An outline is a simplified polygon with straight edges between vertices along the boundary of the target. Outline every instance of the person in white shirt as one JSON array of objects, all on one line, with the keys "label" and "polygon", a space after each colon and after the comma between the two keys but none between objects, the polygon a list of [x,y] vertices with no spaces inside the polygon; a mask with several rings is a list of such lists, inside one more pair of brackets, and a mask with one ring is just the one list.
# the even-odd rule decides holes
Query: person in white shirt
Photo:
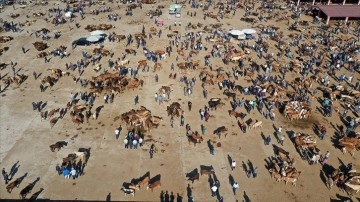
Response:
[{"label": "person in white shirt", "polygon": [[238,183],[236,181],[233,185],[233,190],[234,196],[236,193],[236,191],[239,187]]},{"label": "person in white shirt", "polygon": [[236,165],[236,161],[233,160],[231,164],[231,167],[232,171],[235,169]]},{"label": "person in white shirt", "polygon": [[115,136],[117,140],[119,137],[120,131],[117,127],[115,130]]},{"label": "person in white shirt", "polygon": [[72,167],[70,173],[74,180],[75,180],[76,176],[76,171],[74,167]]},{"label": "person in white shirt", "polygon": [[124,144],[125,148],[128,148],[129,144],[128,146],[128,139],[126,137],[124,140]]},{"label": "person in white shirt", "polygon": [[216,195],[218,188],[216,185],[214,185],[211,187],[212,193],[212,197],[216,196]]}]

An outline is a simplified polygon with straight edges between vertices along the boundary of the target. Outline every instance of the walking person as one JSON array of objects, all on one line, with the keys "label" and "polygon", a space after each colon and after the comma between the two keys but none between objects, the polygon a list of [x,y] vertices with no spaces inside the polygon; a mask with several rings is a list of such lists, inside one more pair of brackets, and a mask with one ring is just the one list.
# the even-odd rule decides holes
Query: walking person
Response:
[{"label": "walking person", "polygon": [[185,116],[181,115],[180,120],[180,126],[183,126],[184,124],[184,117]]},{"label": "walking person", "polygon": [[206,128],[202,123],[201,125],[201,129],[202,135],[205,135]]},{"label": "walking person", "polygon": [[188,110],[191,111],[192,106],[192,102],[188,101]]},{"label": "walking person", "polygon": [[152,144],[149,151],[150,157],[151,160],[153,158],[154,150],[154,144]]},{"label": "walking person", "polygon": [[235,182],[232,187],[233,189],[234,196],[236,194],[236,190],[240,187],[239,186],[237,182]]},{"label": "walking person", "polygon": [[137,94],[134,99],[135,106],[137,104],[139,104],[139,98]]}]

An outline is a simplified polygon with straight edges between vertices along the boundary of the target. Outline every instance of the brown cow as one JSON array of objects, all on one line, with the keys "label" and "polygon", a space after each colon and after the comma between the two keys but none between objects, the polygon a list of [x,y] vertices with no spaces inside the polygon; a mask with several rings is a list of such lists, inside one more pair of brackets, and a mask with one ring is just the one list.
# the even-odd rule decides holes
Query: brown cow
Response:
[{"label": "brown cow", "polygon": [[242,121],[243,119],[247,114],[241,113],[239,113],[235,111],[229,110],[228,113],[229,111],[229,116],[234,116],[236,118],[240,118]]},{"label": "brown cow", "polygon": [[149,176],[145,176],[139,183],[139,184],[137,185],[142,186],[146,184],[148,184],[149,180],[150,182],[150,177]]},{"label": "brown cow", "polygon": [[206,174],[208,175],[215,174],[215,171],[213,167],[211,166],[200,166],[201,169],[200,172],[201,175]]},{"label": "brown cow", "polygon": [[50,121],[51,128],[57,123],[58,119],[58,117],[54,117],[56,118],[52,118]]},{"label": "brown cow", "polygon": [[13,188],[18,187],[19,187],[20,184],[22,180],[21,178],[17,178],[17,179],[6,186],[6,188],[9,194],[10,193],[11,193],[13,189]]},{"label": "brown cow", "polygon": [[158,186],[161,187],[161,183],[160,180],[158,180],[152,183],[153,184],[148,184],[147,188],[148,189],[146,190],[151,189],[152,192],[154,188]]},{"label": "brown cow", "polygon": [[55,144],[50,145],[50,149],[53,153],[55,150],[56,149],[58,149],[58,152],[63,146],[67,146],[67,142],[62,141],[58,141],[60,142],[56,142]]},{"label": "brown cow", "polygon": [[192,183],[196,180],[200,181],[199,180],[199,178],[200,174],[198,173],[193,176],[187,179],[187,180],[192,181]]}]

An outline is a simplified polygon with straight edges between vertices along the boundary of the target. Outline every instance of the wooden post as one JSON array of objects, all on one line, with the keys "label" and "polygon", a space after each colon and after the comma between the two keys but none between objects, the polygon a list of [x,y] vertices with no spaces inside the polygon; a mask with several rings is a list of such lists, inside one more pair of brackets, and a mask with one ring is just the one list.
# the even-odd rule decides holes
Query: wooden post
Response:
[{"label": "wooden post", "polygon": [[349,18],[350,17],[346,17],[345,19],[345,23],[347,23]]},{"label": "wooden post", "polygon": [[330,20],[330,16],[327,16],[326,25],[328,25]]},{"label": "wooden post", "polygon": [[328,5],[330,5],[331,1],[332,0],[328,0],[327,6]]},{"label": "wooden post", "polygon": [[317,0],[313,0],[312,5],[315,5],[315,1]]},{"label": "wooden post", "polygon": [[341,5],[345,5],[346,4],[346,0],[343,0],[343,4]]},{"label": "wooden post", "polygon": [[[300,0],[297,1],[297,6],[299,6],[300,2]],[[360,1],[360,0],[359,0],[359,1]]]}]

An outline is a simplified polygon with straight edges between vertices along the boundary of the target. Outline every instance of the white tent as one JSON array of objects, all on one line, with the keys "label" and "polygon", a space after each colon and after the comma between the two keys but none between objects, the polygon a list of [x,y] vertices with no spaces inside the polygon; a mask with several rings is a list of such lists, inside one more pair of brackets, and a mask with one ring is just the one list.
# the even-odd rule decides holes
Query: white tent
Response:
[{"label": "white tent", "polygon": [[230,30],[228,33],[234,37],[234,38],[239,39],[245,39],[245,35],[244,32],[243,32],[239,30]]},{"label": "white tent", "polygon": [[238,36],[239,35],[244,35],[244,32],[239,30],[231,30],[228,32],[232,35]]},{"label": "white tent", "polygon": [[252,29],[245,29],[241,30],[243,33],[248,34],[252,34],[256,33],[256,30]]},{"label": "white tent", "polygon": [[99,30],[94,30],[96,31],[93,31],[90,33],[92,36],[97,35],[105,35],[107,34],[103,31]]},{"label": "white tent", "polygon": [[94,36],[87,37],[86,40],[90,42],[96,42],[102,39],[104,37],[100,35],[92,35]]}]

